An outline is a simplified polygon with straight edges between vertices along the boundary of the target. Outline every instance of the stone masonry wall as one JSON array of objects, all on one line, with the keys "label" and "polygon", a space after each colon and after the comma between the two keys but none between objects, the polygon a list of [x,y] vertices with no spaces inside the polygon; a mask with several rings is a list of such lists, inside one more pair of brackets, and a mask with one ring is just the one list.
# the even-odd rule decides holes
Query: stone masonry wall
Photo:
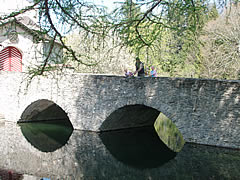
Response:
[{"label": "stone masonry wall", "polygon": [[[156,110],[163,113],[175,123],[186,141],[191,142],[236,148],[240,148],[240,118],[239,114],[240,102],[240,95],[239,93],[240,81],[233,81],[202,79],[174,78],[161,77],[155,78],[146,77],[144,78],[127,78],[119,76],[95,75],[71,74],[66,74],[63,76],[47,77],[39,77],[34,79],[26,90],[26,81],[23,81],[24,75],[20,73],[1,73],[0,74],[0,114],[10,121],[17,122],[21,117],[25,109],[32,103],[43,99],[52,101],[62,108],[67,114],[75,129],[95,131],[106,130],[102,125],[109,116],[115,111],[123,107],[132,107],[132,105],[140,105],[150,109]],[[150,121],[135,122],[119,121],[119,126],[127,128],[129,126],[152,125]]]}]

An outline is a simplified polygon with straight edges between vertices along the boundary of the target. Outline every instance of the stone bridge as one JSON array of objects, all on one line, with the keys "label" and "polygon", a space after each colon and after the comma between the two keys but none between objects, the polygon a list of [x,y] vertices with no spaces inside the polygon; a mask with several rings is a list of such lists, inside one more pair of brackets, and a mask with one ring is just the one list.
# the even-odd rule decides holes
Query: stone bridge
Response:
[{"label": "stone bridge", "polygon": [[23,73],[7,72],[0,72],[0,116],[6,120],[16,122],[51,120],[61,119],[65,117],[69,118],[74,128],[75,129],[93,131],[104,131],[135,127],[148,126],[153,125],[160,112],[167,116],[176,126],[182,134],[186,141],[191,142],[237,148],[240,148],[240,118],[239,114],[240,102],[240,81],[213,80],[209,79],[177,78],[160,77],[154,78],[147,77],[141,78],[136,77],[132,78],[126,78],[121,76],[101,75],[90,75],[73,73],[69,74],[36,77],[28,84]]}]

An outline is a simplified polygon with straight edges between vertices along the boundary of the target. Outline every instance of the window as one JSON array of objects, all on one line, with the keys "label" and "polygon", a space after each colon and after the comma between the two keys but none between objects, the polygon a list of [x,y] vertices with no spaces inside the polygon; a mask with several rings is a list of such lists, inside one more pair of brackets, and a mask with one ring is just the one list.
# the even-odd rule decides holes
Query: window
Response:
[{"label": "window", "polygon": [[5,48],[1,51],[0,52],[0,71],[13,71],[22,72],[22,55],[20,51],[17,48],[10,46]]}]

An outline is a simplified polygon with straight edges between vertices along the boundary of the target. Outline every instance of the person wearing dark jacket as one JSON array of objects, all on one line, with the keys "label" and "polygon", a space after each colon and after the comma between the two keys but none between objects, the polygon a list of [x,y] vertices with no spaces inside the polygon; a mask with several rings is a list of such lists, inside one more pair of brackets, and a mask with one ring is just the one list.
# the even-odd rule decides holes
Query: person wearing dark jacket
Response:
[{"label": "person wearing dark jacket", "polygon": [[144,64],[141,62],[139,56],[138,58],[137,56],[135,65],[136,67],[136,71],[134,72],[134,76],[137,72],[138,74],[138,76],[143,77],[144,77],[145,74],[144,69]]}]

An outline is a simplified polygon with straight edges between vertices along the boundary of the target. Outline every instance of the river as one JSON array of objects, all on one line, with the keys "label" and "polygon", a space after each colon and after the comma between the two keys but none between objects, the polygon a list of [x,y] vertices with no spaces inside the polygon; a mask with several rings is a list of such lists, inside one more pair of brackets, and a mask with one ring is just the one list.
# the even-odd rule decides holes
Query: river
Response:
[{"label": "river", "polygon": [[208,146],[186,143],[180,152],[173,152],[161,141],[153,127],[139,128],[105,132],[101,133],[73,130],[71,126],[60,123],[52,124],[34,123],[18,124],[7,122],[0,122],[0,153],[0,180],[15,179],[38,180],[42,179],[61,180],[158,180],[201,180],[214,179],[219,180],[223,179],[230,180],[235,180],[239,179],[240,175],[239,167],[240,163],[240,151],[238,150]]}]

